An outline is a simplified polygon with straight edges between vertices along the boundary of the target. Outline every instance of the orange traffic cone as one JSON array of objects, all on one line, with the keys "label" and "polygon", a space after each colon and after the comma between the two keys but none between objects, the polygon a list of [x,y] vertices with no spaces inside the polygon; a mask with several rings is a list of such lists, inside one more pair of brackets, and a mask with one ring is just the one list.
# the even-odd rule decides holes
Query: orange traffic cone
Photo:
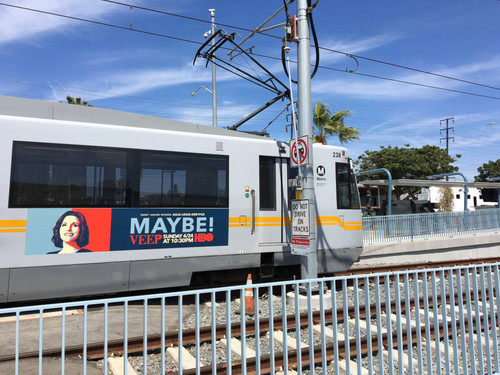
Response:
[{"label": "orange traffic cone", "polygon": [[252,281],[251,274],[248,274],[247,279],[247,281],[246,286],[250,285],[250,287],[246,288],[245,291],[245,313],[248,314],[254,314],[255,312],[254,300],[253,289],[251,286],[252,285]]}]

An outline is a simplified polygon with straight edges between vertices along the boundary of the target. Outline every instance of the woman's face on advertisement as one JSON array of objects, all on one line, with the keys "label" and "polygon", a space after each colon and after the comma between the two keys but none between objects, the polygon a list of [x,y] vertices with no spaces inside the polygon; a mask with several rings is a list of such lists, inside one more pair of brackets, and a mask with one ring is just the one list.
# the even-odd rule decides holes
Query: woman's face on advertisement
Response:
[{"label": "woman's face on advertisement", "polygon": [[59,232],[61,239],[65,242],[69,242],[75,240],[78,236],[80,228],[78,218],[74,216],[70,215],[65,217],[61,225]]}]

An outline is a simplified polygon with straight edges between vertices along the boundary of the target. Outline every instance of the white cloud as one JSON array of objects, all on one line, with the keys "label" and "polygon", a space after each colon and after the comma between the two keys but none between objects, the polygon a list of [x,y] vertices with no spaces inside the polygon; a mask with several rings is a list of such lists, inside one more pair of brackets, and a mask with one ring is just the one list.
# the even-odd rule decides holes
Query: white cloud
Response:
[{"label": "white cloud", "polygon": [[[211,82],[211,70],[207,69],[203,66],[194,66],[189,63],[177,68],[155,69],[144,69],[124,70],[117,72],[102,72],[97,76],[89,76],[82,80],[76,81],[69,84],[61,85],[54,84],[52,88],[53,97],[58,100],[67,95],[67,89],[72,87],[77,88],[79,92],[84,92],[85,99],[93,101],[104,98],[110,98],[125,95],[133,95],[161,88],[165,88],[194,83],[193,87],[187,90],[193,90],[197,88],[196,84],[202,85],[207,82]],[[233,74],[220,72],[217,77],[217,82],[240,79]]]},{"label": "white cloud", "polygon": [[[402,34],[394,33],[389,34],[387,33],[383,34],[377,35],[363,39],[348,39],[340,41],[321,40],[321,46],[333,50],[343,52],[350,54],[358,54],[367,51],[376,49],[402,39],[406,37]],[[345,58],[345,55],[339,54],[340,53],[329,52],[322,50],[321,53],[321,59],[322,63],[330,63]]]},{"label": "white cloud", "polygon": [[406,100],[410,98],[428,98],[429,96],[423,88],[389,81],[382,81],[369,78],[362,78],[358,76],[354,76],[349,79],[338,79],[317,81],[312,83],[312,92],[322,94],[334,94],[354,97],[359,99],[376,100]]},{"label": "white cloud", "polygon": [[[222,105],[217,107],[217,118],[219,127],[231,126],[253,111],[256,107],[248,106],[230,106]],[[183,121],[207,125],[212,125],[212,108],[198,106],[194,112],[192,108],[178,108],[176,116],[177,119]]]},{"label": "white cloud", "polygon": [[499,78],[500,76],[499,69],[500,71],[500,55],[496,55],[487,60],[461,65],[454,67],[447,67],[440,69],[437,73],[444,75],[456,77],[467,77],[472,75],[475,73],[481,73],[481,76],[485,76],[485,72],[493,73],[493,77],[490,73],[488,76],[488,81],[491,82],[495,79],[494,77]]},{"label": "white cloud", "polygon": [[[0,43],[16,41],[31,41],[35,38],[54,32],[66,32],[68,24],[72,24],[76,25],[73,20],[56,16],[13,7],[2,6],[2,10],[0,13]],[[88,2],[79,0],[44,0],[43,2],[31,0],[16,0],[15,6],[42,10],[46,12],[69,15],[77,15],[81,18],[90,18],[100,16],[117,10],[116,5],[113,9],[109,4],[103,3],[96,6],[91,6]]]}]

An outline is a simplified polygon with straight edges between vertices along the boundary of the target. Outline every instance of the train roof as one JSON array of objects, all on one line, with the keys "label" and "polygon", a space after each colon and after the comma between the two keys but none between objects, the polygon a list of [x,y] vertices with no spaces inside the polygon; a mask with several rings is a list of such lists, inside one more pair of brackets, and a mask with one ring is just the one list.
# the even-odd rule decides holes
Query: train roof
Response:
[{"label": "train roof", "polygon": [[125,126],[186,132],[226,136],[231,136],[275,141],[268,137],[240,131],[236,131],[164,118],[127,112],[87,106],[75,105],[66,103],[20,98],[0,95],[0,115],[45,119],[92,123],[99,124]]}]

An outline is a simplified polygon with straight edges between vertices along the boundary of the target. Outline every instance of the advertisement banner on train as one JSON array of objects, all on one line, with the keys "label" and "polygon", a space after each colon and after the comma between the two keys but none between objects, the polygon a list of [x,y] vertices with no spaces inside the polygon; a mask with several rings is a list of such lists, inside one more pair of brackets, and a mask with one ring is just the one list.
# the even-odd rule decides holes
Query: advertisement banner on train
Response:
[{"label": "advertisement banner on train", "polygon": [[77,208],[73,209],[28,209],[25,251],[25,255],[46,254],[63,254],[136,250],[168,249],[172,248],[189,247],[224,246],[228,244],[228,209],[116,209],[100,208],[96,209]]},{"label": "advertisement banner on train", "polygon": [[228,209],[171,209],[153,209],[149,210],[139,209],[113,210],[111,227],[112,233],[110,250],[130,250],[162,248],[213,246],[223,246],[228,244]]}]

